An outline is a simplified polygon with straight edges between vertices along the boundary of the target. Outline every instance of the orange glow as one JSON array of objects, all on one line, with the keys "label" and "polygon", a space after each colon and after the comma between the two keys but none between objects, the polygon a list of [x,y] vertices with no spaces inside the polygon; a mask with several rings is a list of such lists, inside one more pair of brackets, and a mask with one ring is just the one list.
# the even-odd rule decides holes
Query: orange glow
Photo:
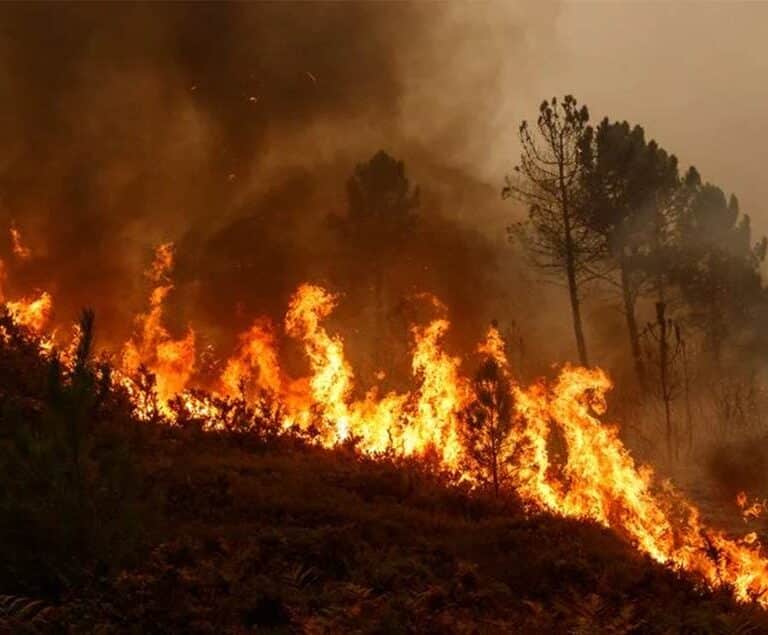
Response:
[{"label": "orange glow", "polygon": [[[179,400],[188,414],[203,422],[203,428],[213,429],[227,425],[226,400],[241,398],[252,406],[266,395],[277,404],[278,422],[285,433],[299,432],[326,448],[351,441],[361,454],[430,457],[457,480],[476,482],[467,465],[462,439],[462,411],[474,400],[473,389],[460,360],[443,349],[443,340],[450,327],[443,305],[430,295],[422,296],[438,314],[432,321],[411,327],[413,387],[408,392],[382,394],[378,386],[356,392],[354,372],[346,357],[343,338],[324,325],[341,298],[317,285],[301,284],[292,297],[284,320],[285,334],[300,341],[309,364],[309,376],[291,379],[281,370],[277,352],[278,331],[267,319],[257,319],[241,337],[211,393],[190,389],[196,362],[195,333],[191,328],[182,339],[173,339],[164,325],[163,305],[172,287],[173,247],[169,243],[158,248],[148,275],[153,284],[148,311],[137,318],[135,335],[123,346],[120,368],[115,372],[115,381],[126,389],[139,418],[178,423],[178,412],[168,405],[169,398]],[[699,510],[668,482],[658,482],[651,468],[637,465],[620,438],[618,427],[604,422],[611,382],[603,370],[564,365],[556,378],[522,386],[512,380],[500,331],[493,326],[475,350],[495,362],[509,381],[514,422],[502,446],[512,448],[503,461],[510,485],[529,507],[571,518],[590,520],[611,529],[654,560],[676,570],[690,572],[711,588],[729,588],[739,602],[753,601],[768,609],[768,560],[754,531],[738,539],[702,522]],[[15,320],[43,336],[52,305],[46,292],[36,300],[5,303]],[[764,510],[764,503],[751,503],[742,492],[736,500],[745,518],[755,517]],[[154,405],[141,379],[142,366],[156,377]],[[563,451],[551,452],[551,436],[562,440]]]},{"label": "orange glow", "polygon": [[26,260],[30,258],[32,254],[30,248],[23,243],[20,231],[16,227],[12,225],[10,229],[12,251],[15,256],[21,260]]},{"label": "orange glow", "polygon": [[7,301],[5,304],[7,310],[16,323],[31,330],[37,334],[42,334],[49,321],[52,312],[53,304],[50,294],[46,292],[42,292],[36,298],[24,298],[14,301]]},{"label": "orange glow", "polygon": [[228,397],[238,397],[243,389],[246,395],[253,395],[254,387],[268,391],[274,395],[279,394],[281,389],[281,373],[275,347],[275,338],[271,321],[264,319],[257,319],[249,330],[239,336],[240,343],[238,350],[227,362],[226,366],[221,376],[222,392]]},{"label": "orange glow", "polygon": [[167,401],[184,390],[193,374],[196,360],[195,333],[191,328],[182,339],[173,339],[163,324],[164,301],[173,287],[169,277],[173,264],[173,245],[167,242],[157,248],[152,266],[146,275],[155,285],[150,295],[148,312],[138,316],[136,321],[137,327],[134,337],[125,344],[122,355],[121,371],[130,378],[135,377],[143,366],[154,375],[158,400],[162,409],[167,410]]}]

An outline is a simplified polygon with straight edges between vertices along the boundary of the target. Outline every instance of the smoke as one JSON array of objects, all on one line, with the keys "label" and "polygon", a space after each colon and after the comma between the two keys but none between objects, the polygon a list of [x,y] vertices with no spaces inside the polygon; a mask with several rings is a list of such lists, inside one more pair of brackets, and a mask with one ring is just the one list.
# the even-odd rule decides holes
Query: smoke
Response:
[{"label": "smoke", "polygon": [[[0,15],[0,223],[16,223],[34,256],[22,263],[10,257],[10,243],[3,246],[11,291],[19,293],[38,287],[53,291],[58,321],[67,322],[85,305],[96,308],[102,344],[123,339],[144,303],[147,282],[141,275],[159,241],[175,241],[178,254],[172,316],[176,330],[191,322],[213,342],[226,343],[257,314],[281,314],[292,289],[303,279],[337,286],[353,284],[349,274],[361,264],[345,262],[344,245],[328,225],[328,215],[345,213],[344,183],[355,166],[382,148],[405,163],[410,179],[422,187],[421,230],[410,239],[390,279],[397,296],[428,289],[442,296],[467,334],[503,312],[532,315],[538,295],[518,288],[527,283],[503,235],[514,209],[499,200],[499,186],[513,159],[516,124],[533,99],[533,80],[551,40],[557,7],[535,8],[533,4],[384,3],[112,4],[2,5]],[[339,289],[362,302],[365,294],[349,287]]]}]

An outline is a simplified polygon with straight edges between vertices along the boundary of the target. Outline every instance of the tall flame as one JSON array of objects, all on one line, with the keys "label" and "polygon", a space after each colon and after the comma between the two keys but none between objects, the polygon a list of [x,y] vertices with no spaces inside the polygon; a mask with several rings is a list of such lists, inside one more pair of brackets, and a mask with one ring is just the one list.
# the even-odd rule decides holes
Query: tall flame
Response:
[{"label": "tall flame", "polygon": [[135,375],[143,365],[155,375],[157,395],[161,404],[166,404],[168,399],[183,391],[193,374],[196,359],[195,334],[191,327],[182,339],[173,339],[163,323],[164,301],[173,287],[169,277],[173,264],[173,243],[165,243],[157,248],[152,266],[146,275],[155,285],[150,295],[148,312],[137,317],[137,331],[134,337],[125,344],[122,357],[122,370],[129,376]]},{"label": "tall flame", "polygon": [[7,301],[5,304],[7,310],[16,323],[29,329],[37,334],[42,334],[49,321],[52,312],[53,304],[51,295],[47,292],[41,292],[37,297],[31,298],[24,298],[13,301]]},{"label": "tall flame", "polygon": [[[331,443],[345,440],[350,434],[350,414],[347,402],[352,388],[352,371],[344,356],[343,345],[340,338],[329,335],[319,322],[328,316],[336,305],[337,297],[318,286],[304,284],[300,286],[291,300],[285,321],[288,334],[303,340],[312,371],[312,375],[309,384],[313,399],[320,407],[322,418],[321,436],[324,442]],[[300,420],[306,423],[310,420],[310,414],[306,409],[301,414]]]},{"label": "tall flame", "polygon": [[[711,588],[729,588],[738,601],[754,601],[768,609],[768,561],[754,532],[737,539],[704,524],[697,508],[667,482],[658,482],[650,468],[637,465],[620,438],[618,427],[600,421],[606,411],[606,395],[613,385],[602,370],[564,365],[555,381],[540,380],[526,387],[513,383],[502,337],[493,326],[476,350],[493,361],[508,380],[514,422],[502,446],[513,448],[503,459],[513,488],[528,505],[567,517],[590,520],[614,530],[641,551],[664,565],[696,575]],[[375,386],[356,399],[353,370],[346,358],[342,336],[330,333],[324,325],[340,298],[317,285],[302,284],[292,297],[285,318],[285,333],[302,341],[311,372],[307,378],[288,379],[278,363],[275,330],[267,320],[258,320],[240,337],[238,347],[226,364],[213,397],[253,397],[266,391],[281,404],[282,428],[313,432],[315,441],[327,447],[353,440],[358,451],[371,455],[387,452],[400,456],[431,455],[459,479],[475,482],[472,474],[465,471],[465,449],[462,443],[462,411],[474,400],[472,385],[460,372],[461,360],[442,349],[443,339],[450,326],[437,299],[424,296],[442,314],[426,324],[413,326],[412,371],[416,386],[409,392],[381,394]],[[195,335],[191,328],[183,339],[173,340],[163,322],[163,304],[172,287],[173,245],[160,245],[148,275],[153,284],[148,311],[138,317],[136,334],[123,348],[121,384],[126,387],[140,415],[143,405],[132,378],[142,365],[155,374],[162,416],[174,423],[175,411],[167,406],[167,400],[176,396],[211,428],[223,419],[216,399],[187,390],[195,367]],[[5,302],[13,318],[41,334],[51,311],[51,297],[45,293],[33,301]],[[738,501],[746,516],[756,515],[765,504],[748,506],[744,495]],[[553,430],[565,450],[553,453]]]},{"label": "tall flame", "polygon": [[440,349],[439,344],[449,327],[448,320],[438,318],[425,327],[413,327],[412,331],[416,342],[412,365],[414,375],[421,381],[414,413],[404,434],[404,451],[406,455],[416,453],[423,448],[430,447],[438,451],[446,465],[454,469],[458,466],[461,450],[458,433],[457,415],[467,400],[467,387],[458,374],[459,358],[451,357]]},{"label": "tall flame", "polygon": [[221,377],[222,391],[224,395],[231,397],[238,397],[243,390],[249,394],[254,386],[267,391],[274,395],[279,395],[282,387],[281,373],[276,351],[274,330],[270,321],[266,319],[257,319],[248,330],[240,335],[238,350],[227,362]]}]

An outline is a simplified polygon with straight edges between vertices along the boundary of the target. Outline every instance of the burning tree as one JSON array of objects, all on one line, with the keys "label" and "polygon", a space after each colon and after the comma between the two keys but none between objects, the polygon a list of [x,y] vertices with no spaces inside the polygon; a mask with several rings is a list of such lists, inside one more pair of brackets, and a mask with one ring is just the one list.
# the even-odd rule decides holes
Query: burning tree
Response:
[{"label": "burning tree", "polygon": [[506,344],[494,320],[478,350],[485,358],[474,377],[470,390],[471,398],[461,412],[463,451],[465,466],[481,484],[493,486],[494,495],[498,496],[500,486],[509,478],[514,442],[512,431],[516,416],[516,408],[509,364],[506,354]]},{"label": "burning tree", "polygon": [[493,358],[489,358],[481,365],[474,378],[473,385],[475,398],[466,408],[462,414],[464,426],[464,449],[469,469],[475,474],[481,483],[492,486],[495,496],[498,496],[499,490],[508,477],[508,468],[514,444],[510,434],[514,421],[514,405],[510,381],[504,368]]}]

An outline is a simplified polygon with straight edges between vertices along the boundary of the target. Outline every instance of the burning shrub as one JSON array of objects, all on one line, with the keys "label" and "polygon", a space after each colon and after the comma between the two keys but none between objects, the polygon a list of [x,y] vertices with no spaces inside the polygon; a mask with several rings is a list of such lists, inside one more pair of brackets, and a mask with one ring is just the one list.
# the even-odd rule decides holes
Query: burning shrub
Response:
[{"label": "burning shrub", "polygon": [[475,398],[462,413],[464,424],[464,442],[467,465],[480,483],[491,486],[495,496],[499,496],[499,487],[509,479],[509,464],[514,443],[510,435],[514,421],[513,397],[510,382],[503,369],[496,360],[490,358],[483,363],[475,376],[474,389]]}]

